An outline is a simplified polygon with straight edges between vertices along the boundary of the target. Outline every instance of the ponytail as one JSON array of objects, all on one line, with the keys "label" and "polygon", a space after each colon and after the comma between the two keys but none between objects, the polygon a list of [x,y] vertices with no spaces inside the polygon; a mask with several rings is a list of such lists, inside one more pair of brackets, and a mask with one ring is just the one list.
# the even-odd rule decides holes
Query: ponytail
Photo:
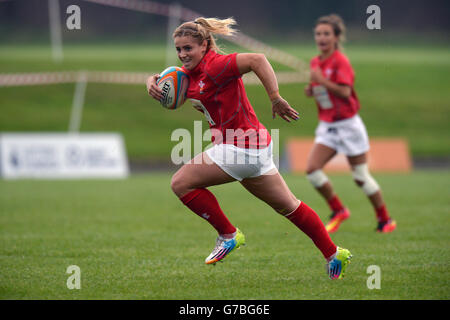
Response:
[{"label": "ponytail", "polygon": [[186,36],[191,36],[196,39],[201,43],[205,40],[208,42],[208,49],[210,49],[217,52],[221,52],[220,48],[217,46],[216,41],[214,34],[225,35],[229,36],[234,34],[237,31],[231,27],[236,24],[236,21],[232,18],[223,19],[199,17],[193,21],[187,22],[182,24],[175,30],[173,34],[173,38],[177,37]]}]

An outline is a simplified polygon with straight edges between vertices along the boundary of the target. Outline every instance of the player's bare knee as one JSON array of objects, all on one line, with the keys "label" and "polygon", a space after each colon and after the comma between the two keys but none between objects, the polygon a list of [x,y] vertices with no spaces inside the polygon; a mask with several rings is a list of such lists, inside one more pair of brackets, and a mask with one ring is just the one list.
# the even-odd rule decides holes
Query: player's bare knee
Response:
[{"label": "player's bare knee", "polygon": [[180,197],[186,193],[188,189],[188,184],[187,184],[185,179],[183,179],[182,175],[177,172],[172,176],[171,183],[171,188],[174,193],[179,197]]}]

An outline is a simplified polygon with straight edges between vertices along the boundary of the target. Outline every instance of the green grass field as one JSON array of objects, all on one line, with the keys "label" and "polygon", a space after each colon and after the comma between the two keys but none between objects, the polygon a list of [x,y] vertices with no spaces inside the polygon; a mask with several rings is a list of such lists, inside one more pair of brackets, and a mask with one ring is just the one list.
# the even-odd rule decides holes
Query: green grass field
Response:
[{"label": "green grass field", "polygon": [[[204,259],[213,248],[216,235],[210,226],[185,208],[170,190],[170,173],[135,175],[126,180],[40,181],[36,180],[0,181],[0,299],[274,299],[278,300],[317,299],[450,299],[450,294],[449,169],[400,174],[374,174],[383,189],[388,208],[400,227],[394,233],[385,235],[375,233],[375,215],[368,201],[348,175],[331,175],[338,194],[353,213],[351,217],[332,238],[339,245],[350,249],[354,257],[344,281],[329,281],[325,273],[324,260],[311,241],[286,220],[246,192],[237,183],[212,188],[228,216],[246,235],[248,244],[215,267],[204,265]],[[347,44],[345,49],[356,71],[356,89],[362,105],[361,114],[371,137],[406,137],[413,156],[448,157],[450,148],[449,114],[450,52],[445,45],[395,45],[387,43],[378,45]],[[81,132],[118,132],[124,135],[129,160],[168,160],[175,142],[169,140],[174,129],[183,128],[193,131],[193,120],[202,120],[203,116],[187,104],[177,111],[167,111],[147,96],[145,86],[89,83],[87,87]],[[83,70],[149,72],[165,69],[165,45],[147,44],[65,44],[63,63],[52,63],[49,45],[0,45],[0,73],[37,72]],[[0,132],[67,132],[74,90],[74,83],[43,86],[0,87]],[[289,124],[279,119],[272,120],[270,106],[262,86],[247,86],[247,93],[260,119],[268,129],[280,129],[280,151],[282,155],[285,140],[293,136],[313,137],[317,121],[315,102],[303,96],[303,84],[282,84],[279,92],[301,113],[301,121]],[[317,211],[325,221],[330,210],[303,176],[285,175],[286,180],[293,192]],[[292,45],[278,44],[277,47],[307,61],[317,52],[312,45]],[[81,290],[68,290],[66,268],[75,264],[81,268]],[[381,289],[368,290],[366,283],[368,278],[367,267],[377,265],[381,270]],[[275,70],[289,70],[284,66],[274,63]],[[227,52],[247,50],[228,46]]]},{"label": "green grass field", "polygon": [[[374,214],[367,200],[348,175],[331,175],[332,180],[342,199],[352,212],[352,216],[332,238],[339,245],[350,249],[354,256],[344,280],[332,281],[327,279],[322,256],[309,239],[293,225],[247,192],[237,183],[211,188],[232,222],[244,231],[248,244],[214,267],[202,263],[213,247],[216,235],[209,225],[182,205],[170,191],[170,175],[165,173],[133,176],[128,180],[96,181],[40,181],[34,180],[0,181],[0,299],[267,299],[286,300],[311,299],[450,299],[450,293],[450,204],[448,194],[450,183],[450,171],[417,171],[407,175],[375,175],[383,189],[387,205],[398,224],[398,230],[391,234],[376,234]],[[303,176],[285,175],[286,181],[296,195],[317,210],[322,219],[327,219],[329,212],[326,205]],[[81,290],[68,290],[66,268],[75,264],[81,268]],[[366,285],[368,277],[367,268],[375,264],[381,268],[381,289],[369,290]]]},{"label": "green grass field", "polygon": [[[356,89],[362,105],[361,115],[366,124],[370,137],[387,137],[392,136],[408,138],[413,156],[448,156],[450,148],[449,114],[450,54],[447,46],[401,45],[396,46],[389,44],[376,46],[348,44],[345,49],[353,64],[356,74]],[[81,132],[109,131],[120,132],[124,136],[129,156],[133,159],[142,160],[150,158],[169,159],[170,151],[177,142],[170,142],[170,133],[177,128],[186,128],[193,131],[193,120],[202,120],[203,116],[187,103],[180,110],[169,111],[162,108],[146,94],[145,86],[89,83],[87,87]],[[5,73],[74,70],[91,70],[149,72],[160,71],[165,68],[165,46],[148,44],[107,45],[103,44],[66,45],[64,50],[65,58],[61,64],[52,63],[49,46],[19,46],[3,45],[0,51],[0,72]],[[19,87],[0,87],[0,131],[67,131],[75,84],[56,85]],[[317,113],[314,101],[304,97],[303,90],[304,84],[282,84],[279,91],[301,114],[301,121],[289,124],[280,119],[272,120],[268,99],[262,86],[247,86],[247,93],[260,119],[268,129],[280,129],[280,147],[282,151],[286,139],[293,136],[313,136],[317,121]],[[307,61],[317,52],[311,45],[299,45],[277,45],[277,47]],[[288,70],[284,66],[274,63],[275,70]],[[240,48],[226,47],[228,52],[246,50]],[[204,131],[208,124],[204,121]]]}]

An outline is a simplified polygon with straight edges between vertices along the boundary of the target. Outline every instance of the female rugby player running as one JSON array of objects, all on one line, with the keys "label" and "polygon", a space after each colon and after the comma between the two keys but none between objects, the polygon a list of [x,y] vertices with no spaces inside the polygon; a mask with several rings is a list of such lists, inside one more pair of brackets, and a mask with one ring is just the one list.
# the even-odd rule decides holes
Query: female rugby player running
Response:
[{"label": "female rugby player running", "polygon": [[[259,121],[247,97],[241,76],[246,73],[253,71],[262,82],[271,102],[273,118],[277,115],[287,121],[298,119],[298,113],[280,96],[276,76],[270,64],[263,54],[247,53],[219,54],[213,34],[231,35],[235,31],[230,27],[236,23],[233,19],[196,18],[196,20],[184,23],[174,31],[173,36],[177,53],[190,80],[187,95],[195,107],[204,114],[209,124],[212,134],[213,147],[195,157],[176,172],[172,178],[171,185],[172,190],[189,209],[209,222],[218,232],[215,248],[205,261],[206,264],[214,264],[223,259],[231,252],[245,243],[244,234],[232,224],[222,210],[213,194],[206,187],[238,181],[251,193],[269,205],[277,212],[287,218],[312,239],[327,261],[327,271],[331,279],[342,278],[352,255],[348,250],[336,246],[331,240],[322,222],[315,212],[292,194],[273,162],[271,137],[266,129]],[[161,91],[156,84],[159,75],[152,75],[147,81],[147,92],[156,100],[161,100]]]},{"label": "female rugby player running", "polygon": [[396,222],[390,218],[381,194],[380,187],[369,172],[367,162],[367,152],[369,148],[369,142],[366,129],[358,113],[360,105],[354,89],[354,72],[348,59],[339,49],[345,33],[345,25],[339,16],[333,14],[318,19],[314,32],[315,40],[320,54],[312,59],[310,64],[311,72],[311,82],[305,89],[305,94],[309,97],[314,97],[318,107],[320,121],[316,131],[315,143],[309,155],[307,166],[307,177],[311,183],[327,201],[332,211],[330,220],[326,227],[328,233],[337,231],[341,223],[350,216],[350,211],[342,205],[341,201],[335,193],[329,180],[322,170],[325,165],[339,152],[345,154],[351,167],[354,180],[368,197],[375,210],[378,223],[377,231],[384,233],[393,231],[396,227]]}]

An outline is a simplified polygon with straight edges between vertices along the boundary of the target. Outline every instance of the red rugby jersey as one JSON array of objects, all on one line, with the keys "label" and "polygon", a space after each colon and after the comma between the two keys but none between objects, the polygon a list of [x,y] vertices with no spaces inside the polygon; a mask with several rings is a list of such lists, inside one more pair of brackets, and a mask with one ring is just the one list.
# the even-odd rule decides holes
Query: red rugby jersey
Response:
[{"label": "red rugby jersey", "polygon": [[211,50],[210,49],[196,67],[192,70],[188,70],[183,67],[189,78],[189,86],[187,92],[187,98],[190,99],[194,107],[205,115],[210,127],[212,134],[212,143],[217,144],[223,143],[232,144],[244,148],[264,148],[270,144],[271,138],[264,125],[260,123],[247,97],[243,82],[237,66],[236,59],[237,53],[226,55],[221,55]]},{"label": "red rugby jersey", "polygon": [[317,67],[321,69],[323,76],[335,83],[347,85],[351,87],[351,95],[347,98],[341,98],[328,91],[324,86],[317,83],[311,83],[313,92],[319,112],[319,119],[323,121],[330,122],[338,121],[352,117],[356,114],[360,108],[360,104],[354,89],[354,72],[349,60],[345,55],[338,50],[335,50],[331,56],[321,62],[319,56],[314,57],[310,63],[311,70],[316,69]]}]

